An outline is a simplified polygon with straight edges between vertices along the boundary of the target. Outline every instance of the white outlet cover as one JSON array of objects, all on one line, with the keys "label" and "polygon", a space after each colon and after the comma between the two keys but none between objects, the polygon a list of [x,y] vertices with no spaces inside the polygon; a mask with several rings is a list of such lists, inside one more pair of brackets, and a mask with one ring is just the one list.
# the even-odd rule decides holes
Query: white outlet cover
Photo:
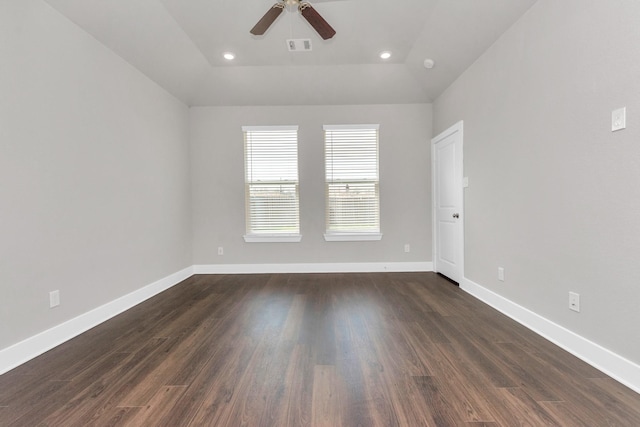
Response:
[{"label": "white outlet cover", "polygon": [[622,107],[624,108],[617,109],[612,112],[612,131],[616,131],[621,130],[626,128],[626,107]]},{"label": "white outlet cover", "polygon": [[580,295],[574,292],[569,292],[569,306],[570,310],[572,310],[576,312],[580,312]]},{"label": "white outlet cover", "polygon": [[50,303],[50,308],[53,308],[60,305],[60,294],[58,290],[54,291],[49,292]]}]

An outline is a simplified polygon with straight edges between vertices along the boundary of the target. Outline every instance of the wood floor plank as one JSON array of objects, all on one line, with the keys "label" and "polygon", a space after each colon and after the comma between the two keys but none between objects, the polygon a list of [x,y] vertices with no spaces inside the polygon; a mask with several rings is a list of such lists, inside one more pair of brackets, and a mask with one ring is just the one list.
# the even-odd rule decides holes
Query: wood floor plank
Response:
[{"label": "wood floor plank", "polygon": [[[138,413],[142,408],[140,407],[127,407],[121,408],[117,407],[112,409],[109,413],[104,416],[104,427],[113,427],[136,426],[132,421]],[[101,427],[102,427],[102,420],[101,422]]]},{"label": "wood floor plank", "polygon": [[[266,341],[257,347],[253,359],[248,367],[246,374],[241,380],[240,387],[244,387],[244,391],[238,394],[234,410],[236,416],[235,421],[244,420],[250,425],[273,425],[274,421],[278,416],[277,407],[283,404],[285,386],[284,381],[288,365],[289,365],[295,344],[290,341]],[[238,414],[242,414],[240,419]]]},{"label": "wood floor plank", "polygon": [[[12,399],[7,402],[9,407],[13,409],[15,413],[19,413],[19,422],[26,425],[31,424],[35,425],[54,411],[59,410],[62,401],[72,413],[77,406],[86,405],[87,401],[74,398],[79,394],[90,387],[94,387],[94,395],[102,385],[102,379],[113,370],[118,368],[126,360],[133,356],[125,353],[108,353],[89,368],[76,375],[73,381],[61,381],[43,380],[37,387],[32,383],[28,383],[28,388],[12,395]],[[57,400],[43,398],[36,396],[33,401],[29,401],[29,396],[35,392],[42,391],[43,387],[46,393],[55,393]],[[46,389],[51,386],[51,390]]]},{"label": "wood floor plank", "polygon": [[424,337],[428,339],[429,342],[434,343],[450,343],[450,340],[445,330],[441,329],[438,325],[438,321],[440,321],[442,316],[440,314],[433,312],[434,313],[429,312],[424,314],[422,318],[415,323],[421,328]]},{"label": "wood floor plank", "polygon": [[[425,355],[429,359],[431,376],[439,379],[440,389],[450,397],[449,402],[451,409],[463,422],[480,421],[494,421],[495,417],[491,410],[492,405],[487,399],[487,391],[480,386],[484,383],[479,372],[463,359],[459,357],[459,353],[449,344],[433,344],[419,347],[419,353]],[[462,383],[465,387],[459,387]]]},{"label": "wood floor plank", "polygon": [[[223,371],[219,373],[217,378],[212,378],[209,382],[213,383],[213,387],[209,388],[203,399],[203,403],[193,418],[191,425],[236,425],[244,423],[245,409],[244,405],[249,399],[249,385],[251,381],[251,370],[256,362],[256,352],[263,352],[258,345],[248,344],[247,349],[243,357],[236,356],[230,361],[230,365]],[[253,412],[248,416],[254,416]]]},{"label": "wood floor plank", "polygon": [[556,387],[556,382],[553,378],[549,378],[544,374],[550,371],[551,367],[548,365],[540,363],[527,352],[516,344],[508,343],[498,343],[496,345],[503,357],[504,363],[517,379],[519,386],[525,390],[535,401],[559,401],[563,400],[562,391]]},{"label": "wood floor plank", "polygon": [[577,381],[574,379],[567,379],[567,382],[572,382],[575,386],[575,393],[569,401],[583,405],[589,404],[591,408],[599,413],[601,418],[605,420],[606,425],[640,425],[640,415],[638,411],[640,408],[640,402],[633,402],[635,401],[628,392],[626,393],[618,387],[609,388],[611,382],[605,381],[598,381],[598,379],[588,379],[584,381]]},{"label": "wood floor plank", "polygon": [[357,356],[358,352],[355,347],[355,342],[347,340],[339,344],[343,351],[336,361],[336,368],[338,379],[338,386],[340,397],[340,414],[343,426],[371,426],[376,425],[370,403],[362,368],[361,360]]},{"label": "wood floor plank", "polygon": [[609,377],[504,316],[433,273],[197,275],[0,377],[0,426],[135,426],[139,425],[194,426],[418,426],[512,427],[521,425],[596,426],[640,426],[640,396]]},{"label": "wood floor plank", "polygon": [[562,425],[561,421],[556,419],[525,392],[520,388],[516,387],[514,388],[500,388],[497,391],[502,397],[506,407],[509,411],[510,415],[514,416],[518,422],[512,425],[526,426],[542,426],[546,425],[557,426]]},{"label": "wood floor plank", "polygon": [[29,374],[23,374],[21,370],[17,369],[1,375],[2,381],[2,387],[0,387],[0,407],[7,406],[8,404],[8,400],[20,395],[37,386],[41,381],[37,376]]},{"label": "wood floor plank", "polygon": [[132,418],[127,422],[131,425],[144,426],[157,426],[166,425],[166,419],[173,410],[176,403],[185,391],[186,386],[164,386],[154,395],[147,405],[140,408]]},{"label": "wood floor plank", "polygon": [[353,316],[351,324],[353,340],[357,350],[359,366],[362,373],[362,382],[364,385],[364,395],[368,413],[372,422],[371,426],[398,426],[399,424],[397,416],[394,411],[386,381],[384,378],[384,366],[381,362],[369,333],[367,329],[366,324],[361,316]]},{"label": "wood floor plank", "polygon": [[[300,329],[298,342],[307,346],[310,350],[314,359],[314,363],[318,365],[334,365],[336,357],[334,319],[334,310],[330,293],[324,292],[318,287],[318,282],[323,279],[319,275],[314,275],[315,279],[304,292],[312,297],[306,299],[306,303],[300,321]],[[328,276],[326,281],[322,282],[327,286],[331,286],[332,281],[332,277]]]},{"label": "wood floor plank", "polygon": [[188,342],[182,350],[186,352],[180,362],[173,366],[173,373],[164,385],[191,385],[200,372],[212,357],[226,350],[226,346],[231,342],[240,338],[242,332],[241,325],[243,320],[242,316],[227,314],[228,315],[210,319],[210,322],[205,322],[192,338],[196,340],[200,339],[200,343],[194,344],[194,347],[188,348]]},{"label": "wood floor plank", "polygon": [[335,366],[321,365],[316,365],[314,368],[313,385],[311,409],[312,417],[312,425],[320,427],[338,427],[342,425],[339,413],[339,399],[336,370]]},{"label": "wood floor plank", "polygon": [[167,425],[224,425],[221,421],[226,409],[234,395],[237,393],[237,382],[244,372],[249,361],[255,350],[256,343],[251,339],[244,337],[222,346],[220,350],[215,357],[209,359],[205,366],[189,385],[175,406],[167,421]]},{"label": "wood floor plank", "polygon": [[418,390],[427,403],[428,413],[432,420],[432,425],[443,426],[449,426],[460,425],[459,414],[453,412],[447,409],[451,406],[450,399],[443,391],[436,377],[414,377]]},{"label": "wood floor plank", "polygon": [[288,314],[282,329],[282,331],[280,339],[298,342],[300,337],[300,327],[306,304],[307,306],[307,296],[303,294],[295,294],[289,308]]},{"label": "wood floor plank", "polygon": [[467,427],[499,427],[501,426],[497,423],[493,422],[468,422],[464,424]]},{"label": "wood floor plank", "polygon": [[432,311],[430,307],[426,304],[420,304],[420,301],[416,299],[414,294],[407,294],[405,289],[407,284],[399,281],[389,281],[379,277],[374,283],[375,289],[380,295],[382,300],[387,301],[385,308],[389,310],[392,316],[399,321],[410,322],[414,322],[420,320],[426,311]]},{"label": "wood floor plank", "polygon": [[392,320],[387,323],[380,336],[373,340],[376,351],[384,363],[387,372],[394,376],[401,377],[406,375],[411,376],[425,376],[429,374],[429,370],[422,362],[408,340],[404,338],[402,331],[408,328],[407,322],[403,322]]},{"label": "wood floor plank", "polygon": [[[616,402],[616,406],[625,406],[629,408],[636,408],[639,403],[636,397],[637,395],[624,385],[616,381],[609,377],[603,378],[591,378],[589,382],[593,383],[597,389],[609,394]],[[640,420],[637,420],[637,424],[640,425]],[[632,413],[634,411],[628,411]]]},{"label": "wood floor plank", "polygon": [[[438,425],[436,420],[439,418],[437,411],[422,388],[420,378],[434,378],[432,377],[416,377],[405,375],[404,376],[386,379],[391,382],[390,384],[391,392],[390,397],[400,426],[419,426]],[[447,412],[455,425],[460,425],[463,423],[460,415],[448,408]]]},{"label": "wood floor plank", "polygon": [[311,354],[305,345],[296,344],[293,348],[285,376],[282,394],[282,403],[275,408],[276,413],[274,416],[272,425],[285,427],[289,426],[293,427],[298,426],[303,427],[311,425],[312,419],[311,413],[313,393],[313,367]]},{"label": "wood floor plank", "polygon": [[453,346],[469,360],[473,360],[474,366],[481,371],[494,387],[517,387],[516,382],[501,368],[499,358],[496,358],[484,348],[476,343],[474,339],[462,332],[463,329],[457,329],[451,321],[453,315],[446,318],[442,317],[435,317],[434,320],[440,329],[446,333]]},{"label": "wood floor plank", "polygon": [[551,401],[549,402],[539,402],[539,405],[548,413],[557,420],[561,420],[565,425],[574,426],[606,425],[608,424],[603,424],[604,421],[597,413],[595,414],[590,411],[586,411],[581,409],[572,402],[560,401]]},{"label": "wood floor plank", "polygon": [[169,338],[173,342],[172,346],[166,349],[166,356],[157,362],[156,366],[151,370],[147,371],[147,376],[143,379],[138,381],[134,384],[124,393],[119,398],[118,406],[127,407],[141,407],[148,404],[157,393],[160,388],[168,383],[170,378],[174,374],[175,366],[180,363],[179,361],[192,356],[193,351],[197,350],[200,335],[194,332],[199,332],[203,333],[208,330],[206,326],[201,324],[199,328],[190,333],[186,332],[182,336]]},{"label": "wood floor plank", "polygon": [[[166,355],[153,370],[148,378],[135,385],[121,401],[121,406],[142,406],[148,403],[161,385],[188,385],[191,381],[189,376],[197,373],[211,355],[210,344],[207,338],[216,332],[216,328],[221,322],[214,317],[221,306],[221,293],[211,293],[188,304],[190,309],[185,311],[165,327],[157,330],[156,335],[169,339],[173,344],[172,348],[166,348]],[[175,367],[184,364],[188,369],[179,371],[183,376],[178,379]]]},{"label": "wood floor plank", "polygon": [[124,356],[121,362],[105,370],[100,377],[96,378],[80,391],[69,398],[65,398],[64,404],[59,407],[49,416],[45,420],[47,424],[60,425],[64,423],[83,425],[87,425],[104,416],[119,405],[114,400],[122,386],[128,386],[130,381],[138,374],[140,367],[144,368],[147,358],[151,357],[166,343],[166,339],[150,339],[144,347],[134,354],[114,353],[113,357]]}]

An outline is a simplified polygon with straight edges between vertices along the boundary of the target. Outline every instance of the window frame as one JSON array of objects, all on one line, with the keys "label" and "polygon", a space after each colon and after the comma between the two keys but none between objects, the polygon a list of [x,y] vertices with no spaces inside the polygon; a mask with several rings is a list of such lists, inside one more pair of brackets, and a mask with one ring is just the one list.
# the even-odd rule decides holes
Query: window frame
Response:
[{"label": "window frame", "polygon": [[[300,242],[302,238],[300,231],[300,197],[299,188],[300,182],[299,178],[298,139],[298,125],[284,126],[280,125],[266,126],[242,126],[244,151],[244,172],[245,194],[245,233],[243,236],[244,241],[248,243],[293,243]],[[249,177],[249,162],[253,160],[249,158],[248,147],[248,134],[251,132],[269,132],[272,131],[295,131],[295,161],[296,165],[295,169],[295,180],[269,180],[262,182],[263,185],[274,184],[291,185],[295,185],[296,203],[296,211],[295,216],[297,220],[297,232],[252,232],[250,196],[251,186],[257,185],[258,181],[252,181]]]},{"label": "window frame", "polygon": [[[383,234],[381,231],[380,187],[379,148],[379,124],[351,124],[347,125],[324,125],[323,127],[325,174],[325,230],[324,237],[325,241],[377,241],[382,239]],[[358,180],[332,179],[329,178],[328,152],[329,146],[328,135],[328,131],[340,131],[342,130],[375,130],[376,134],[375,161],[376,162],[375,169],[376,175],[374,180],[368,180],[362,179]],[[350,183],[359,184],[366,182],[374,184],[376,197],[376,203],[377,231],[366,231],[348,230],[342,231],[330,230],[330,185],[338,182],[348,184]]]}]

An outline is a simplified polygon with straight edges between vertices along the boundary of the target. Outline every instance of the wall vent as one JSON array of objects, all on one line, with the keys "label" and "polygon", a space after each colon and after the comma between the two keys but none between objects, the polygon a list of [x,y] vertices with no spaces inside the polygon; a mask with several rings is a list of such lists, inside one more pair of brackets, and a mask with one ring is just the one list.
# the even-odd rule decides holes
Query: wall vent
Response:
[{"label": "wall vent", "polygon": [[287,45],[289,51],[293,52],[312,51],[312,46],[310,39],[286,39]]}]

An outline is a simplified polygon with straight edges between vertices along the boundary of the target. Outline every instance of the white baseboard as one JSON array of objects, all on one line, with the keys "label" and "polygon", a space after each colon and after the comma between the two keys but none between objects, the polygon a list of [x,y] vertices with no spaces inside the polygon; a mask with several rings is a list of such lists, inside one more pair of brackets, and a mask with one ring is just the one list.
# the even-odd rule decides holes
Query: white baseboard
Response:
[{"label": "white baseboard", "polygon": [[0,350],[0,375],[32,359],[117,315],[175,285],[193,275],[193,267],[188,267],[146,286],[54,327],[4,349]]},{"label": "white baseboard", "polygon": [[472,281],[465,278],[460,284],[461,289],[477,298],[579,358],[640,394],[640,366],[601,346],[547,319],[493,292]]},{"label": "white baseboard", "polygon": [[304,263],[282,264],[226,264],[194,265],[194,274],[257,274],[280,273],[349,273],[372,272],[429,272],[433,271],[433,262],[398,262],[386,263]]}]

